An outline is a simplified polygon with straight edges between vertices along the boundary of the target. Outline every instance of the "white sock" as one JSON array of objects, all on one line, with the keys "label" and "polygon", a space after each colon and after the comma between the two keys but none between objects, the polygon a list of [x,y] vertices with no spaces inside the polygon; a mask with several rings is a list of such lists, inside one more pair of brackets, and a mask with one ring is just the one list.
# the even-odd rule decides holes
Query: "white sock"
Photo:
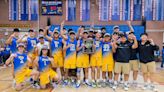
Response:
[{"label": "white sock", "polygon": [[114,84],[117,85],[117,81],[114,81]]},{"label": "white sock", "polygon": [[97,79],[96,81],[97,83],[100,82],[100,79]]},{"label": "white sock", "polygon": [[84,81],[88,83],[89,82],[88,79],[84,79],[86,80]]},{"label": "white sock", "polygon": [[106,82],[106,79],[103,79],[103,82]]},{"label": "white sock", "polygon": [[109,83],[112,83],[112,79],[109,79]]},{"label": "white sock", "polygon": [[79,80],[76,82],[80,84],[81,81]]},{"label": "white sock", "polygon": [[128,81],[124,81],[124,85],[128,85]]},{"label": "white sock", "polygon": [[95,80],[92,80],[92,82],[95,82]]}]

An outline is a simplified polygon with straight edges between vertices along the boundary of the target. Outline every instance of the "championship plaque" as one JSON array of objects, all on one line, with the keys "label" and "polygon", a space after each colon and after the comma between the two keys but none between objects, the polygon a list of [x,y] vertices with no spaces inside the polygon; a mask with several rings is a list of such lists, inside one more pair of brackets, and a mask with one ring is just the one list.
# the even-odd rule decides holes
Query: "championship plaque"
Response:
[{"label": "championship plaque", "polygon": [[83,42],[84,46],[83,49],[83,53],[90,54],[94,53],[95,52],[95,48],[93,47],[94,43],[93,39],[88,39]]}]

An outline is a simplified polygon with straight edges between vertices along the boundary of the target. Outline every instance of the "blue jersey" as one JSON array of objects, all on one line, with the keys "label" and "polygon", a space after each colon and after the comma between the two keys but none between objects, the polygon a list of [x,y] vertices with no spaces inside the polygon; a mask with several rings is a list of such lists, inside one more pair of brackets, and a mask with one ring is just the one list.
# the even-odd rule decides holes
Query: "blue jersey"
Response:
[{"label": "blue jersey", "polygon": [[22,54],[16,53],[16,56],[13,61],[14,67],[14,72],[15,72],[22,69],[26,67],[27,59],[27,54],[22,53],[24,54]]},{"label": "blue jersey", "polygon": [[[82,46],[83,42],[83,40],[82,39],[78,40],[80,41],[79,46],[80,48]],[[78,52],[78,54],[82,53],[82,49],[81,48]]]},{"label": "blue jersey", "polygon": [[16,53],[17,49],[17,38],[14,37],[12,40],[11,44],[9,45],[12,53]]},{"label": "blue jersey", "polygon": [[102,48],[102,52],[103,56],[107,54],[111,53],[112,49],[111,43],[109,42],[103,42]]},{"label": "blue jersey", "polygon": [[34,45],[35,47],[38,41],[37,40],[37,38],[34,38],[28,37],[27,40],[27,52],[30,52],[34,50]]},{"label": "blue jersey", "polygon": [[44,71],[45,69],[49,68],[50,63],[51,63],[47,55],[46,57],[40,56],[39,59],[38,63],[39,67],[38,68],[40,72]]},{"label": "blue jersey", "polygon": [[50,43],[52,54],[53,55],[59,51],[60,52],[62,52],[62,39],[60,37],[58,40],[52,39],[51,43]]},{"label": "blue jersey", "polygon": [[76,52],[77,39],[76,41],[75,39],[72,43],[69,38],[66,42],[66,46],[70,45],[68,44],[74,44],[66,50],[66,57],[71,55],[71,54]]},{"label": "blue jersey", "polygon": [[162,49],[162,56],[164,59],[164,49]]},{"label": "blue jersey", "polygon": [[94,43],[96,46],[96,51],[100,50],[101,48],[102,50],[102,41],[101,41],[94,39]]},{"label": "blue jersey", "polygon": [[9,55],[10,53],[10,47],[7,45],[5,48],[4,53],[5,55]]}]

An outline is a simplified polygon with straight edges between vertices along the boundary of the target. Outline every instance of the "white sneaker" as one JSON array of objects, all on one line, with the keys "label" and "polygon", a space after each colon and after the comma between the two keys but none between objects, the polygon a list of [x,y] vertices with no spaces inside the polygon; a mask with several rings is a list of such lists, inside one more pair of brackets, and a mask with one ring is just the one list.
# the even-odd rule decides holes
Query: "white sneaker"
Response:
[{"label": "white sneaker", "polygon": [[118,85],[113,85],[112,89],[115,90],[116,90],[117,86]]},{"label": "white sneaker", "polygon": [[145,85],[141,88],[144,90],[148,89],[148,85]]},{"label": "white sneaker", "polygon": [[151,85],[150,88],[153,92],[158,92],[158,88],[157,90],[154,85]]},{"label": "white sneaker", "polygon": [[124,85],[124,90],[127,91],[128,91],[129,87],[128,89],[128,85]]}]

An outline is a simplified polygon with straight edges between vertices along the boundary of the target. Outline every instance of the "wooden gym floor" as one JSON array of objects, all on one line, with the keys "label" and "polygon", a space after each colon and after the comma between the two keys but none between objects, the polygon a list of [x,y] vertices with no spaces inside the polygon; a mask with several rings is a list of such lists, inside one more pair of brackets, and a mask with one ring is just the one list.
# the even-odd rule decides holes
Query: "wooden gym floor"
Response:
[{"label": "wooden gym floor", "polygon": [[[50,91],[55,92],[112,92],[114,91],[110,88],[92,88],[84,86],[82,86],[79,88],[78,89],[69,87],[59,87],[53,90],[52,89],[40,90],[34,89],[30,86],[27,85],[21,92],[52,92]],[[7,68],[0,67],[0,92],[16,92],[12,87],[12,82],[11,67],[7,67]],[[163,89],[164,91],[164,69],[160,69],[160,63],[157,63],[157,70],[155,78],[156,83],[155,83],[158,90],[158,92],[164,92]],[[132,88],[130,88],[128,92],[153,92],[149,90],[146,90],[144,91],[140,88],[136,88],[138,89]],[[141,84],[139,85],[141,88],[143,81],[143,77],[142,79],[141,73],[139,73],[138,80],[138,82]],[[120,87],[115,91],[118,92],[126,92]],[[132,79],[132,77],[130,77],[130,82]]]}]

